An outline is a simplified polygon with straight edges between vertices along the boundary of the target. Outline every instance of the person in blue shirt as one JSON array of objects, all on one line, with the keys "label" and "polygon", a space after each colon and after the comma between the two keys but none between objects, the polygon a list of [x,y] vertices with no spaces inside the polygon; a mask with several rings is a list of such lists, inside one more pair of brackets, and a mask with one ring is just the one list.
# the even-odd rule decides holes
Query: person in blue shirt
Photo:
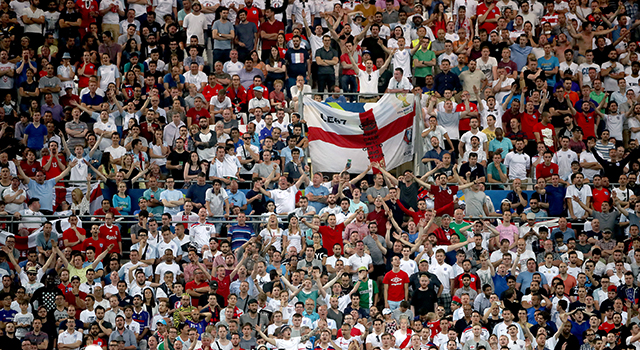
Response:
[{"label": "person in blue shirt", "polygon": [[201,173],[197,175],[197,180],[196,184],[190,185],[186,195],[186,198],[191,200],[193,204],[196,211],[203,207],[206,203],[205,196],[207,190],[212,187],[211,185],[206,183],[206,174]]},{"label": "person in blue shirt", "polygon": [[[522,272],[517,276],[516,283],[516,289],[519,289],[523,294],[530,285],[534,275],[539,275],[541,279],[541,283],[542,287],[546,289],[548,288],[548,284],[544,275],[537,271],[537,264],[535,259],[531,258],[526,262],[527,270]],[[518,257],[519,260],[519,254]]]},{"label": "person in blue shirt", "polygon": [[229,203],[233,206],[239,207],[241,211],[245,211],[247,208],[247,201],[246,197],[244,193],[238,190],[238,184],[236,180],[232,180],[227,191]]},{"label": "person in blue shirt", "polygon": [[560,178],[558,174],[553,174],[551,177],[551,184],[546,185],[545,189],[547,196],[547,202],[549,205],[548,212],[549,216],[562,216],[564,211],[564,202],[566,191],[566,187],[559,183]]},{"label": "person in blue shirt", "polygon": [[41,123],[41,114],[38,110],[33,113],[33,121],[25,128],[24,135],[22,141],[25,146],[33,150],[37,153],[37,157],[40,157],[40,151],[44,146],[45,140],[48,134],[47,127]]},{"label": "person in blue shirt", "polygon": [[53,215],[54,188],[55,184],[66,177],[69,173],[71,169],[77,165],[78,161],[76,158],[67,166],[65,170],[56,177],[51,179],[45,180],[46,176],[42,170],[36,172],[35,180],[33,180],[26,175],[20,166],[19,162],[15,160],[18,175],[23,182],[28,188],[28,192],[31,198],[29,202],[33,199],[39,200],[40,210],[45,215]]},{"label": "person in blue shirt", "polygon": [[556,75],[559,69],[559,61],[557,57],[551,55],[551,45],[549,42],[545,42],[543,47],[544,49],[545,55],[538,59],[538,67],[542,69],[545,73],[547,77],[547,86],[555,86],[556,80]]},{"label": "person in blue shirt", "polygon": [[347,101],[344,95],[341,95],[340,87],[337,85],[335,85],[331,87],[331,88],[334,93],[334,94],[328,96],[325,100],[326,103],[346,103]]},{"label": "person in blue shirt", "polygon": [[231,247],[234,251],[242,246],[255,236],[255,234],[252,225],[246,225],[246,214],[243,212],[239,212],[237,219],[237,224],[231,226],[228,230],[228,234],[231,238]]},{"label": "person in blue shirt", "polygon": [[456,74],[451,71],[451,65],[449,59],[443,59],[440,65],[442,71],[434,77],[434,89],[439,96],[443,96],[445,90],[452,90],[454,95],[462,89],[459,78]]}]

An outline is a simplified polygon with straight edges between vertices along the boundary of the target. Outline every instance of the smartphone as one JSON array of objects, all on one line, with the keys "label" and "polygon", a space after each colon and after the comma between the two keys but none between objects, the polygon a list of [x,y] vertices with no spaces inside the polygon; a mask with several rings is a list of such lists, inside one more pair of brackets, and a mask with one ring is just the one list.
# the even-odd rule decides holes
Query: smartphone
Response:
[{"label": "smartphone", "polygon": [[349,168],[351,167],[351,163],[352,161],[353,160],[349,159],[347,161],[346,167]]}]

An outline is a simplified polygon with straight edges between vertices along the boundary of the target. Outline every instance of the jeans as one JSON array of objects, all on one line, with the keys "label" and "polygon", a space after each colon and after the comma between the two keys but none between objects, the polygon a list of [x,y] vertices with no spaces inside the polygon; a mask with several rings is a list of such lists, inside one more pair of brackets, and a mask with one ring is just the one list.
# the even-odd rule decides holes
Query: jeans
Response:
[{"label": "jeans", "polygon": [[[358,85],[357,84],[357,80],[355,75],[342,75],[340,78],[341,83],[341,87],[344,93],[353,93],[357,92]],[[355,100],[355,96],[351,95],[347,96],[345,96],[348,100],[353,101]]]},{"label": "jeans", "polygon": [[222,62],[223,64],[230,60],[229,56],[230,54],[231,49],[214,49],[213,52],[213,61],[214,63],[218,61]]},{"label": "jeans", "polygon": [[325,87],[328,92],[331,88],[331,87],[335,85],[335,75],[333,74],[318,74],[318,93],[321,93],[325,91]]},{"label": "jeans", "polygon": [[401,301],[390,301],[390,300],[388,301],[389,307],[392,312],[399,308]]}]

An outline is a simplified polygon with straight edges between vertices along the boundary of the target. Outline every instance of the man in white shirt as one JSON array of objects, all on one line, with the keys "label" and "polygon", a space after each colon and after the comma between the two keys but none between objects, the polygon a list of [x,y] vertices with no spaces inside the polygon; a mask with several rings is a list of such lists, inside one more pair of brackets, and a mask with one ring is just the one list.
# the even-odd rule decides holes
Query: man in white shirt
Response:
[{"label": "man in white shirt", "polygon": [[199,66],[197,62],[192,62],[190,65],[190,70],[183,74],[185,81],[185,87],[188,91],[189,86],[193,84],[198,92],[202,92],[203,88],[207,85],[208,79],[207,75],[203,72],[199,70]]},{"label": "man in white shirt", "polygon": [[530,168],[531,164],[530,156],[523,152],[524,146],[524,140],[516,140],[515,145],[515,149],[506,155],[504,164],[507,166],[509,179],[513,180],[517,178],[523,179],[527,178],[527,172]]},{"label": "man in white shirt", "polygon": [[552,161],[557,164],[559,169],[558,171],[561,178],[563,178],[571,174],[571,163],[578,160],[577,154],[572,150],[569,147],[570,138],[566,136],[563,136],[560,141],[561,149],[556,152],[553,157]]},{"label": "man in white shirt", "polygon": [[567,187],[565,197],[567,200],[567,207],[570,218],[574,220],[579,218],[584,219],[588,218],[588,213],[575,201],[574,196],[576,196],[581,202],[586,204],[586,206],[590,206],[592,194],[591,187],[583,184],[584,176],[580,173],[571,174],[571,181],[573,184]]},{"label": "man in white shirt", "polygon": [[[260,192],[264,195],[274,200],[276,207],[276,213],[280,215],[285,215],[295,210],[295,196],[299,188],[302,183],[308,183],[307,173],[309,170],[309,166],[305,164],[305,168],[300,177],[295,184],[291,185],[286,176],[280,176],[278,184],[279,188],[267,192],[264,187],[268,187],[270,181],[273,176],[270,176],[270,178],[264,185],[259,187]],[[274,171],[275,173],[275,166]]]},{"label": "man in white shirt", "polygon": [[404,77],[404,72],[402,68],[396,68],[393,74],[393,78],[389,82],[386,93],[406,93],[410,92],[413,88],[413,86],[408,79],[409,78]]}]

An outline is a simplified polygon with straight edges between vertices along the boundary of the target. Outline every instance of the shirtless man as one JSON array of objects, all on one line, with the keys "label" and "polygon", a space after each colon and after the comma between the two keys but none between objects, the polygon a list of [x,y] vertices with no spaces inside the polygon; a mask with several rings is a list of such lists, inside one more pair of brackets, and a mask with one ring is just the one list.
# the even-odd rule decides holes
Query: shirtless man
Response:
[{"label": "shirtless man", "polygon": [[[575,39],[579,49],[579,54],[582,56],[585,56],[587,50],[592,48],[592,43],[595,36],[605,35],[610,33],[617,29],[617,26],[606,30],[598,31],[592,31],[594,25],[590,22],[583,22],[582,26],[584,30],[580,33],[577,33],[572,25],[568,26],[569,34]],[[579,63],[584,60],[584,57],[579,57]]]}]

